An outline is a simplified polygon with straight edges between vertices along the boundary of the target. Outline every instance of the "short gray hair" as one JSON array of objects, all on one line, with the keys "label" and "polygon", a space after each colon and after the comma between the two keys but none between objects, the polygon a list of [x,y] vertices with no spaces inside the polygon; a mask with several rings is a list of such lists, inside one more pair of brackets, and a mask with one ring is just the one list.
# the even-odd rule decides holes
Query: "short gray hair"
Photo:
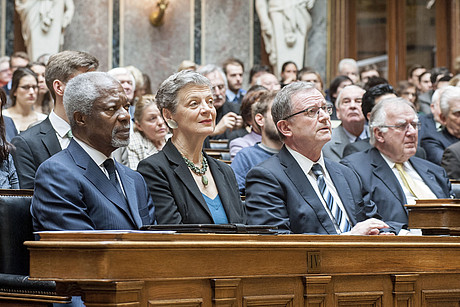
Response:
[{"label": "short gray hair", "polygon": [[389,129],[381,126],[386,125],[387,114],[386,111],[387,106],[392,105],[398,105],[405,104],[411,107],[415,115],[416,113],[414,107],[410,102],[403,98],[399,97],[392,97],[384,99],[377,104],[372,110],[370,114],[369,123],[369,128],[370,138],[369,142],[373,147],[375,144],[375,137],[373,129],[375,127],[379,127],[380,131],[385,132]]},{"label": "short gray hair", "polygon": [[212,64],[208,64],[206,65],[201,67],[196,71],[200,74],[204,76],[206,76],[211,73],[216,72],[218,72],[221,76],[224,82],[226,88],[228,88],[228,84],[227,80],[226,75],[221,68],[216,65]]},{"label": "short gray hair", "polygon": [[207,78],[200,74],[194,71],[190,70],[183,70],[172,75],[165,80],[160,86],[157,92],[156,97],[157,104],[159,109],[162,114],[162,108],[169,110],[173,115],[176,111],[178,103],[178,95],[180,90],[189,85],[206,86],[211,90],[212,86],[210,82]]},{"label": "short gray hair", "polygon": [[114,85],[116,89],[120,86],[119,82],[107,73],[103,72],[88,72],[76,76],[70,80],[67,84],[64,92],[63,101],[67,117],[68,117],[71,128],[75,127],[76,123],[73,117],[75,112],[79,112],[85,115],[91,115],[94,103],[100,99],[107,96],[113,92]]},{"label": "short gray hair", "polygon": [[124,75],[129,75],[133,85],[133,91],[135,90],[136,86],[136,81],[133,74],[132,74],[130,70],[124,67],[118,67],[112,69],[107,72],[108,74],[116,79],[117,79],[117,76]]},{"label": "short gray hair", "polygon": [[359,73],[359,68],[357,63],[356,60],[355,60],[351,58],[345,58],[341,60],[338,65],[338,71],[341,72],[344,67],[345,66],[349,65],[355,67],[358,73]]},{"label": "short gray hair", "polygon": [[444,91],[441,95],[440,101],[440,105],[441,112],[443,116],[447,117],[449,113],[451,108],[450,103],[450,101],[456,98],[460,98],[460,87],[448,86],[446,86]]},{"label": "short gray hair", "polygon": [[[300,92],[316,89],[313,83],[301,81],[297,81],[299,82],[294,82],[282,88],[276,95],[273,102],[271,112],[274,123],[276,126],[278,122],[292,114],[292,103],[291,101],[293,96]],[[284,139],[284,135],[279,132],[280,136]]]},{"label": "short gray hair", "polygon": [[360,86],[359,85],[351,84],[352,85],[348,85],[343,88],[338,95],[336,101],[335,100],[335,105],[336,109],[339,108],[340,105],[342,101],[344,93],[343,95],[343,93],[345,89],[355,88],[357,89],[361,89],[363,92],[363,96],[366,91]]}]

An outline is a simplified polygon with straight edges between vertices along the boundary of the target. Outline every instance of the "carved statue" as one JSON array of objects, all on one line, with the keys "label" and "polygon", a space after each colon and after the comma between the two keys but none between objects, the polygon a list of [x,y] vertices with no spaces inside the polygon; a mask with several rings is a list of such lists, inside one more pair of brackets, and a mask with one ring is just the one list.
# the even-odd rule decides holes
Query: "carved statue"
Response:
[{"label": "carved statue", "polygon": [[15,0],[16,10],[20,16],[22,28],[22,33],[28,54],[31,60],[35,60],[39,56],[46,53],[53,54],[58,52],[64,41],[64,30],[71,22],[74,12],[74,5],[73,0]]},{"label": "carved statue", "polygon": [[287,61],[294,61],[299,68],[304,67],[304,55],[307,49],[308,38],[307,34],[312,24],[312,20],[309,11],[314,5],[315,0],[255,0],[256,11],[259,17],[266,51],[269,56],[270,63],[274,68],[275,75],[279,76],[282,64]]}]

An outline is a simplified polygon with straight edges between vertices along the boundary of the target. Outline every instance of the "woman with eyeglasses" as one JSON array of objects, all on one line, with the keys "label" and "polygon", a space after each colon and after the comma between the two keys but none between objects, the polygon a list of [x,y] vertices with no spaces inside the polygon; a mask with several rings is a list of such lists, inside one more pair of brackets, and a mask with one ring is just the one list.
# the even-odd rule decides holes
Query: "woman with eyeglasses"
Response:
[{"label": "woman with eyeglasses", "polygon": [[13,160],[10,151],[12,146],[7,142],[6,137],[6,132],[2,110],[7,101],[7,97],[3,89],[0,88],[0,99],[1,103],[0,112],[0,189],[19,189],[19,183],[18,178]]},{"label": "woman with eyeglasses", "polygon": [[12,83],[12,87],[10,92],[10,96],[12,103],[11,107],[3,111],[3,114],[12,118],[16,127],[20,132],[26,130],[31,124],[36,123],[45,119],[46,115],[38,112],[34,110],[34,105],[36,101],[38,92],[38,79],[36,74],[31,70],[27,68],[19,68],[13,73]]}]

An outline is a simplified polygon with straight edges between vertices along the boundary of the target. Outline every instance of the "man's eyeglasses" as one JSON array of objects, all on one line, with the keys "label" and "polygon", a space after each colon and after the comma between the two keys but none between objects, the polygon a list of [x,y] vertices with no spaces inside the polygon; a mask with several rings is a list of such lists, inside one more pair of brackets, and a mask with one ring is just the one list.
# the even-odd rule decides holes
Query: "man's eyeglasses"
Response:
[{"label": "man's eyeglasses", "polygon": [[400,131],[407,131],[410,125],[413,129],[418,130],[420,129],[421,125],[421,123],[419,122],[411,122],[409,123],[403,123],[396,125],[382,125],[377,127],[386,128],[393,128]]},{"label": "man's eyeglasses", "polygon": [[38,89],[38,86],[34,85],[26,85],[22,86],[18,86],[22,89],[26,91],[28,91],[32,88],[34,91]]},{"label": "man's eyeglasses", "polygon": [[333,107],[331,106],[323,106],[321,107],[313,106],[303,110],[290,115],[284,118],[283,120],[286,120],[292,117],[300,114],[305,113],[308,117],[313,118],[318,116],[320,111],[321,110],[329,115],[331,115],[333,111]]}]

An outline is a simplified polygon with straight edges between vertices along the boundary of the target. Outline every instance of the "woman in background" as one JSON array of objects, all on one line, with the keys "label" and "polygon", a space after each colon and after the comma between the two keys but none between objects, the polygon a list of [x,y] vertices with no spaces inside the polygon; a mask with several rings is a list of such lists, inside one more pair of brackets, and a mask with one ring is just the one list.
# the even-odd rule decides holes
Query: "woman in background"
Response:
[{"label": "woman in background", "polygon": [[166,141],[166,137],[168,130],[156,104],[154,95],[145,95],[137,102],[134,114],[134,122],[133,133],[130,137],[130,142],[128,146],[128,165],[131,169],[136,170],[139,162],[162,149]]},{"label": "woman in background", "polygon": [[10,91],[10,96],[12,103],[11,107],[3,111],[4,115],[11,117],[16,127],[20,132],[26,130],[31,124],[36,123],[46,118],[46,115],[38,112],[33,109],[37,98],[38,88],[38,81],[37,76],[34,72],[27,68],[19,68],[13,73],[12,83],[12,87]]},{"label": "woman in background", "polygon": [[38,84],[38,89],[37,98],[34,106],[34,110],[41,113],[48,115],[53,108],[54,103],[51,97],[51,95],[45,81],[45,69],[46,67],[44,63],[38,62],[34,62],[28,66],[33,72],[37,74]]},{"label": "woman in background", "polygon": [[5,127],[2,112],[1,110],[6,103],[7,99],[6,95],[3,89],[0,88],[0,98],[1,102],[0,115],[0,162],[0,189],[19,189],[19,183],[16,171],[12,157],[10,153],[11,146],[6,140]]}]

